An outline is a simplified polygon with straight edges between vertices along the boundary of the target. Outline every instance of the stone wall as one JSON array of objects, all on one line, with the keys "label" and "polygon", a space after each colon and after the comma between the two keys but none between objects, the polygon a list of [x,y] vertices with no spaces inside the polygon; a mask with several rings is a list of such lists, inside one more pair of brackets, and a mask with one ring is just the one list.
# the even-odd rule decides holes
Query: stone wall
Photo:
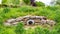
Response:
[{"label": "stone wall", "polygon": [[57,23],[55,21],[48,19],[44,16],[22,16],[24,17],[19,17],[15,19],[9,19],[4,22],[5,26],[6,24],[11,25],[15,25],[20,22],[23,22],[25,26],[26,25],[43,25],[47,24],[51,26],[53,26]]}]

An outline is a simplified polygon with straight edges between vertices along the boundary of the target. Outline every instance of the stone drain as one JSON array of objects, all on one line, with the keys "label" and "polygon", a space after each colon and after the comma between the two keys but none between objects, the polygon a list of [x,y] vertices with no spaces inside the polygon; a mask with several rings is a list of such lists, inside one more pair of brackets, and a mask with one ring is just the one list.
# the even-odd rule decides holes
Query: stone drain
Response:
[{"label": "stone drain", "polygon": [[9,19],[4,22],[4,25],[10,26],[13,25],[17,25],[17,23],[22,22],[25,24],[23,25],[28,25],[26,26],[31,25],[42,25],[47,24],[51,26],[53,26],[57,23],[53,20],[48,19],[44,16],[22,16],[24,17],[19,17],[15,19]]}]

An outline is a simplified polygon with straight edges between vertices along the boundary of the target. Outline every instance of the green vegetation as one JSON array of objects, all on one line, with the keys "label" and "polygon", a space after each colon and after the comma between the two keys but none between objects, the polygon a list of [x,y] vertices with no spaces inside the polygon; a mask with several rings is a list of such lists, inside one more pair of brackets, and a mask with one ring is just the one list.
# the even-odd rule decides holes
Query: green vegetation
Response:
[{"label": "green vegetation", "polygon": [[[0,25],[1,23],[0,28],[0,32],[1,32],[0,34],[2,34],[2,33],[5,34],[16,34],[14,33],[18,34],[16,33],[27,34],[49,34],[47,33],[52,34],[59,34],[60,32],[60,24],[59,26],[60,22],[60,7],[59,6],[51,7],[33,7],[29,6],[25,7],[27,6],[23,6],[19,8],[7,8],[9,7],[5,8],[0,8]],[[36,29],[31,29],[31,28],[27,30],[23,29],[23,25],[22,24],[18,24],[18,26],[8,26],[8,27],[3,25],[3,24],[5,21],[6,20],[12,18],[16,18],[21,16],[30,15],[28,14],[32,15],[43,16],[45,16],[49,19],[55,20],[56,22],[56,24],[52,30],[50,30],[46,27],[48,29],[43,28],[39,27],[41,28],[37,27]],[[58,26],[58,27],[57,28],[57,26]],[[22,30],[24,31],[21,31]]]},{"label": "green vegetation", "polygon": [[[46,7],[42,7],[45,5],[41,3],[37,3],[37,7],[34,7],[26,5],[16,8],[7,7],[3,8],[0,8],[0,34],[60,34],[60,5],[57,5],[53,7],[48,7],[50,6]],[[17,26],[12,26],[14,25],[8,26],[4,26],[4,22],[9,19],[14,18],[25,16],[27,15],[31,15],[44,16],[48,18],[49,19],[56,21],[56,25],[51,29],[47,28],[49,27],[44,28],[43,26],[40,27],[38,26],[35,28],[34,29],[30,28],[26,30],[24,27],[23,23],[21,22],[18,23]],[[20,4],[19,3],[19,0],[18,1],[16,0],[17,1],[11,0],[13,1],[9,1],[16,5]],[[5,0],[7,1],[3,0],[3,4],[8,3],[7,0]],[[30,2],[28,0],[28,2],[25,0],[23,0],[26,4]],[[47,24],[47,26],[48,26],[48,25]]]},{"label": "green vegetation", "polygon": [[45,6],[45,4],[41,2],[36,2],[36,5],[39,6]]},{"label": "green vegetation", "polygon": [[23,26],[24,26],[22,22],[20,23],[18,23],[15,30],[16,34],[23,34],[24,33],[24,29]]},{"label": "green vegetation", "polygon": [[30,4],[30,0],[23,0],[25,4]]},{"label": "green vegetation", "polygon": [[19,5],[20,4],[20,0],[12,0],[12,3],[15,5]]},{"label": "green vegetation", "polygon": [[59,4],[60,6],[60,0],[57,0],[57,4]]}]

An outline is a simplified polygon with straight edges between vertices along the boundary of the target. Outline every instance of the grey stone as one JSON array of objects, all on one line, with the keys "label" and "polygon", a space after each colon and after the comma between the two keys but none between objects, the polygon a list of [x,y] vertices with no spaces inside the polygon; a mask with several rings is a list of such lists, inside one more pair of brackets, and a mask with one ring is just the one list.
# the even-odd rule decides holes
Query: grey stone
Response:
[{"label": "grey stone", "polygon": [[9,23],[14,22],[15,22],[15,19],[10,19],[6,21]]},{"label": "grey stone", "polygon": [[41,25],[48,24],[51,26],[53,26],[57,23],[55,21],[47,19],[45,16],[22,16],[24,17],[19,17],[15,19],[9,19],[3,24],[8,25],[15,25],[20,22],[23,22],[25,26],[26,25],[29,25],[28,22],[31,21],[33,22],[33,25],[37,23],[38,24],[43,24]]},{"label": "grey stone", "polygon": [[48,24],[52,26],[53,26],[57,23],[55,21],[51,20],[47,20],[47,24]]}]

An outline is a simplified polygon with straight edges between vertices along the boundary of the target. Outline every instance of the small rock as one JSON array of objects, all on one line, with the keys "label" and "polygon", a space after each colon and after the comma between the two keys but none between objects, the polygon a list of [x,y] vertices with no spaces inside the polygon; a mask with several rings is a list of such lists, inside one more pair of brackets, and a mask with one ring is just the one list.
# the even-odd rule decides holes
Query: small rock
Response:
[{"label": "small rock", "polygon": [[15,22],[15,19],[10,19],[6,21],[9,23],[14,22]]},{"label": "small rock", "polygon": [[47,24],[48,24],[52,26],[53,26],[57,23],[55,21],[51,20],[47,20]]},{"label": "small rock", "polygon": [[16,22],[20,22],[23,18],[22,17],[18,17],[17,19],[16,17]]},{"label": "small rock", "polygon": [[43,25],[47,23],[47,21],[43,19],[41,20],[41,24],[43,24]]},{"label": "small rock", "polygon": [[12,26],[11,25],[10,23],[4,23],[4,25],[8,26]]}]

